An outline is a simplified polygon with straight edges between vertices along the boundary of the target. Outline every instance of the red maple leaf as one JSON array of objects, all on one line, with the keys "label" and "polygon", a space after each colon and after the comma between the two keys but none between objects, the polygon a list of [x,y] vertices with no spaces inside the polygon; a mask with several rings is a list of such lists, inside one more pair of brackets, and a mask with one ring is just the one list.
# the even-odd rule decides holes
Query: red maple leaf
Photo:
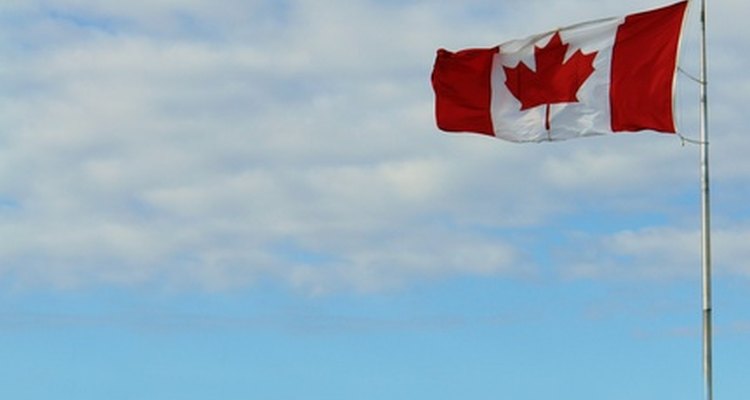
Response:
[{"label": "red maple leaf", "polygon": [[545,129],[550,130],[550,104],[578,102],[577,92],[594,71],[593,62],[598,52],[584,54],[579,48],[566,62],[564,58],[569,45],[563,44],[559,32],[556,32],[547,45],[541,48],[535,46],[534,52],[536,71],[532,71],[523,61],[513,68],[503,66],[506,77],[505,84],[510,91],[522,104],[521,111],[542,105],[547,105]]}]

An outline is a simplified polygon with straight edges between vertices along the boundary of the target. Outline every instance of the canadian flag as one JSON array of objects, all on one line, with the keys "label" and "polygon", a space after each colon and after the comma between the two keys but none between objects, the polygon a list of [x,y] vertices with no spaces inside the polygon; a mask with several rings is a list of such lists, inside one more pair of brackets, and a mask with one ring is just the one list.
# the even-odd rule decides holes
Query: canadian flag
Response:
[{"label": "canadian flag", "polygon": [[432,75],[432,82],[436,97],[436,118],[439,129],[450,132],[471,132],[489,135],[516,142],[534,142],[558,140],[617,132],[648,130],[669,133],[676,131],[673,115],[675,81],[681,32],[688,2],[682,1],[666,7],[621,17],[588,22],[505,43],[493,48],[471,49],[453,52],[442,49],[438,51]]}]

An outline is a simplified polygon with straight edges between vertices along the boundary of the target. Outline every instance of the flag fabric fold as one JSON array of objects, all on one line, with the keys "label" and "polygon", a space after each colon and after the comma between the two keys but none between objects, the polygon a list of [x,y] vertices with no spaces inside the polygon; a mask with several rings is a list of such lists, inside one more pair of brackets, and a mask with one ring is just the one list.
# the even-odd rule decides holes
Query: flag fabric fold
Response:
[{"label": "flag fabric fold", "polygon": [[442,49],[438,50],[432,74],[437,125],[442,131],[479,133],[517,142],[551,141],[611,133],[649,130],[675,134],[674,109],[674,88],[681,33],[688,2],[682,1],[665,7],[622,17],[591,21],[522,39],[506,42],[496,47],[470,49],[453,52]]}]

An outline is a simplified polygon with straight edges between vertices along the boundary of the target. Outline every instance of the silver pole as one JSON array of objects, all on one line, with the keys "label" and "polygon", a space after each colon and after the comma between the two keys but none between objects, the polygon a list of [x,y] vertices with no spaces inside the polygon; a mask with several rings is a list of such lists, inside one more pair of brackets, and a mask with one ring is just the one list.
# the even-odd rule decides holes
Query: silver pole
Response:
[{"label": "silver pole", "polygon": [[705,400],[713,400],[712,363],[712,312],[711,289],[711,252],[710,229],[710,202],[709,179],[708,124],[707,89],[707,65],[706,42],[706,0],[701,0],[700,18],[701,22],[701,42],[700,55],[701,59],[700,78],[700,103],[701,107],[700,118],[700,133],[701,180],[702,194],[701,198],[702,212],[702,269],[703,345],[703,372]]}]

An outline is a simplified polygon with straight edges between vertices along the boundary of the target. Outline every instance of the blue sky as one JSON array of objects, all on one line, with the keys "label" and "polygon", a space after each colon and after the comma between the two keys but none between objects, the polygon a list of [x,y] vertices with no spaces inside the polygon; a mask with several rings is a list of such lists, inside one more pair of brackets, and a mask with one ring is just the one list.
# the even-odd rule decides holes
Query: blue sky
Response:
[{"label": "blue sky", "polygon": [[[591,138],[552,144],[512,144],[481,136],[440,134],[435,127],[429,77],[436,49],[487,46],[589,19],[627,14],[665,4],[657,1],[527,0],[410,1],[78,0],[24,0],[0,4],[0,340],[3,350],[0,384],[7,398],[146,399],[498,399],[626,399],[701,398],[699,199],[698,149],[672,136],[651,133]],[[750,215],[747,204],[750,170],[742,113],[750,98],[745,50],[747,2],[709,2],[711,131],[715,282],[715,377],[717,398],[740,398],[747,393],[750,352]],[[697,87],[683,75],[678,80],[679,125],[685,137],[697,136]],[[681,67],[697,74],[698,18],[693,3],[683,42]]]}]

